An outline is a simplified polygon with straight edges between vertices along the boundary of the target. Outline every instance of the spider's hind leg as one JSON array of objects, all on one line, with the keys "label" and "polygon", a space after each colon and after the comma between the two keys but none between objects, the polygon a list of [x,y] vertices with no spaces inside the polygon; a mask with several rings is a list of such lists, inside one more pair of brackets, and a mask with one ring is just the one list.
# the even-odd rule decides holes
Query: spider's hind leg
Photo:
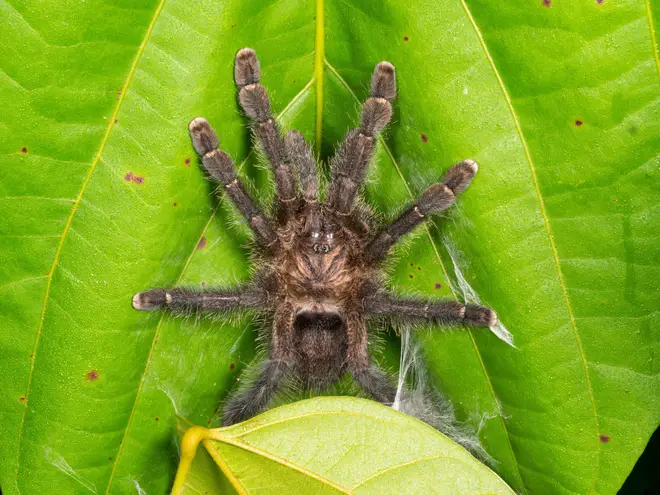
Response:
[{"label": "spider's hind leg", "polygon": [[396,394],[396,388],[388,375],[371,362],[368,350],[368,344],[367,331],[364,318],[354,313],[346,319],[346,327],[348,340],[347,359],[347,366],[348,370],[358,384],[370,397],[379,402],[389,405],[393,404]]},{"label": "spider's hind leg", "polygon": [[266,360],[262,365],[258,375],[254,382],[245,389],[229,400],[225,407],[222,422],[223,426],[227,426],[244,421],[254,416],[262,411],[277,392],[280,390],[282,383],[290,373],[291,369],[290,364],[284,361]]},{"label": "spider's hind leg", "polygon": [[348,216],[353,212],[357,195],[365,179],[367,168],[374,152],[376,136],[387,124],[391,118],[392,108],[390,103],[396,95],[395,70],[393,65],[388,62],[381,62],[375,68],[371,83],[371,97],[363,103],[361,126],[348,132],[331,164],[332,178],[328,191],[328,207],[341,216]]}]

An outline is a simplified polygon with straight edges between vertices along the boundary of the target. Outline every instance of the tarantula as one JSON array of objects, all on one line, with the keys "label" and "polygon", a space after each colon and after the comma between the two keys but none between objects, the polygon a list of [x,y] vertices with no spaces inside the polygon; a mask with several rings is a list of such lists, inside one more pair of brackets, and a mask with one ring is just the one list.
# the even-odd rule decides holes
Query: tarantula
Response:
[{"label": "tarantula", "polygon": [[358,197],[375,148],[377,135],[389,122],[396,90],[394,66],[388,62],[377,63],[371,81],[371,97],[364,101],[360,128],[349,130],[331,163],[331,178],[324,200],[320,198],[317,165],[310,148],[300,133],[292,129],[282,137],[271,111],[268,94],[260,82],[260,65],[253,49],[243,48],[236,54],[234,74],[240,104],[251,121],[253,131],[271,165],[275,180],[276,196],[272,218],[268,218],[248,193],[230,156],[220,149],[217,135],[205,119],[196,117],[189,125],[192,142],[208,174],[221,185],[253,232],[258,268],[251,282],[230,290],[207,289],[157,288],[136,294],[131,302],[137,310],[163,309],[182,312],[252,309],[267,314],[273,325],[265,330],[268,354],[255,379],[230,399],[224,410],[223,424],[230,425],[251,417],[263,410],[288,379],[297,378],[308,388],[323,389],[337,382],[347,371],[368,395],[381,403],[392,404],[397,390],[386,373],[373,364],[370,358],[366,320],[371,317],[387,317],[452,325],[494,326],[497,322],[496,312],[484,307],[452,301],[431,301],[399,297],[385,289],[382,265],[393,245],[432,214],[446,210],[468,186],[477,171],[475,161],[465,160],[448,169],[442,182],[432,185],[390,225],[378,229],[375,219],[360,205]]}]

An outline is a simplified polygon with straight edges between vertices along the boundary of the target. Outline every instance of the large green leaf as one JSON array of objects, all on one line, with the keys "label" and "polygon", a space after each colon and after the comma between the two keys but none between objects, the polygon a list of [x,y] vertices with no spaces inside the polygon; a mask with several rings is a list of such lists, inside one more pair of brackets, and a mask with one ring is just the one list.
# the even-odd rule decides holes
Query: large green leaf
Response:
[{"label": "large green leaf", "polygon": [[362,399],[328,397],[302,401],[273,409],[241,424],[226,428],[210,429],[194,427],[187,431],[182,442],[181,465],[177,474],[172,494],[219,493],[216,481],[208,476],[213,470],[204,454],[189,473],[189,468],[200,440],[217,465],[215,471],[221,470],[238,493],[272,495],[319,493],[367,495],[441,494],[446,495],[499,494],[510,495],[514,493],[501,479],[462,448],[424,423],[377,403]]},{"label": "large green leaf", "polygon": [[296,127],[327,156],[355,119],[374,63],[385,58],[397,65],[399,89],[394,121],[374,168],[367,196],[379,209],[393,212],[460,158],[471,157],[480,163],[480,174],[448,217],[416,238],[401,255],[390,279],[395,289],[439,296],[478,297],[496,310],[516,339],[517,351],[483,331],[422,331],[425,355],[434,383],[451,398],[460,418],[482,426],[480,438],[497,463],[496,471],[521,493],[615,493],[659,421],[658,346],[658,266],[660,113],[657,44],[653,34],[660,15],[658,4],[642,0],[521,1],[433,0],[414,2],[325,1],[181,1],[0,2],[0,102],[0,215],[0,315],[0,486],[5,494],[70,492],[161,493],[170,488],[176,464],[175,415],[200,425],[215,422],[218,399],[228,392],[254,354],[252,324],[245,318],[229,322],[185,321],[131,310],[131,294],[152,286],[182,284],[229,285],[248,276],[245,231],[233,228],[233,216],[216,201],[197,164],[185,129],[190,118],[203,114],[218,129],[224,147],[261,187],[268,177],[248,155],[251,141],[235,102],[231,62],[238,47],[253,46],[261,58],[264,80],[284,128]]}]

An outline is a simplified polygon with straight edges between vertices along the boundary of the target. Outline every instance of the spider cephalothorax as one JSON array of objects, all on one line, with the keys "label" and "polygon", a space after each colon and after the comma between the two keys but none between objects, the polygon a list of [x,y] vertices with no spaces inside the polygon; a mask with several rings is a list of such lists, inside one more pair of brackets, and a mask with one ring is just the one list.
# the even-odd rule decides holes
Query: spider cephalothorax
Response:
[{"label": "spider cephalothorax", "polygon": [[324,201],[320,199],[316,161],[300,133],[291,130],[282,138],[271,112],[267,92],[260,82],[260,67],[253,49],[246,48],[237,52],[234,75],[241,106],[252,122],[253,131],[272,167],[275,179],[276,197],[272,218],[266,217],[247,192],[230,157],[220,149],[217,135],[205,119],[195,118],[189,126],[193,144],[210,176],[220,184],[252,229],[259,266],[251,283],[229,290],[154,289],[134,295],[133,306],[139,310],[164,309],[179,311],[251,309],[265,313],[272,323],[266,333],[268,357],[263,363],[255,380],[230,400],[225,408],[224,425],[239,422],[261,411],[288,378],[296,377],[309,388],[323,388],[339,380],[348,371],[364,391],[378,402],[392,403],[397,389],[387,375],[375,366],[370,360],[366,320],[371,317],[387,317],[453,325],[493,326],[497,321],[496,313],[487,308],[450,301],[430,301],[398,297],[385,289],[381,266],[392,246],[432,214],[450,208],[458,194],[466,189],[478,168],[472,160],[465,160],[450,168],[441,183],[432,185],[390,225],[378,228],[366,210],[356,205],[376,143],[376,136],[391,119],[391,103],[396,93],[394,66],[385,61],[376,65],[371,82],[371,96],[363,105],[361,127],[349,131],[331,163],[331,178]]}]

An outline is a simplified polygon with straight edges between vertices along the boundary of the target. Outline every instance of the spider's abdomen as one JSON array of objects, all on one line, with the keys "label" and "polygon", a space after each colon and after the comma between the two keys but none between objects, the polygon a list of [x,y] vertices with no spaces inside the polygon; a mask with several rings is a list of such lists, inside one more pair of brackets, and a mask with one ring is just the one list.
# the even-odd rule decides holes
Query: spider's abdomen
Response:
[{"label": "spider's abdomen", "polygon": [[330,385],[339,379],[345,370],[347,346],[347,337],[343,322],[337,313],[324,313],[302,312],[295,318],[293,337],[293,343],[296,350],[297,360],[297,374],[305,383],[306,388],[322,389]]}]

